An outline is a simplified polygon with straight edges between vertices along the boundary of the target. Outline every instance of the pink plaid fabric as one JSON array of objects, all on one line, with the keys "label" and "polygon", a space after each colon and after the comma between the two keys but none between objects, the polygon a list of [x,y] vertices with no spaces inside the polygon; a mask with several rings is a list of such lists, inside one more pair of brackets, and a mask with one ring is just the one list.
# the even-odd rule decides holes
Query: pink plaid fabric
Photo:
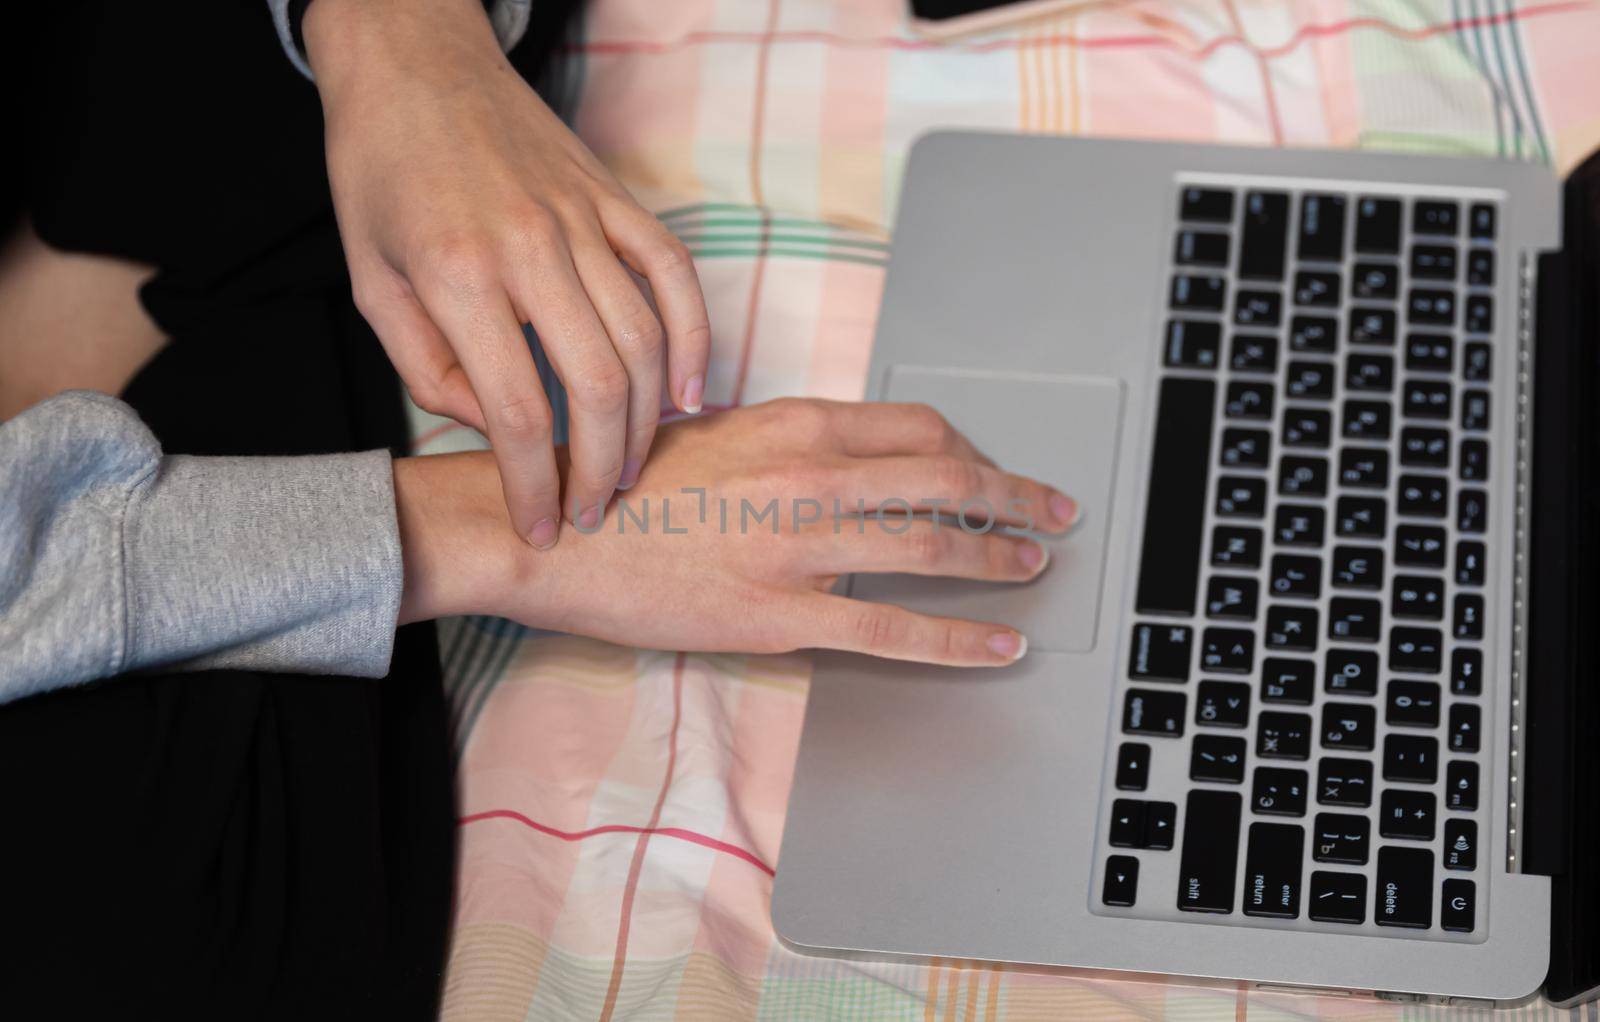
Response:
[{"label": "pink plaid fabric", "polygon": [[[922,131],[953,126],[1277,145],[1381,148],[1545,161],[1564,172],[1600,140],[1600,9],[1588,3],[1496,0],[1088,2],[1054,19],[953,43],[931,44],[910,32],[902,0],[596,0],[570,56],[578,131],[629,188],[691,246],[707,294],[716,339],[707,402],[720,408],[796,394],[855,399],[861,394],[887,256],[888,232],[907,148]],[[1376,1002],[1247,993],[1235,988],[940,961],[925,965],[870,965],[796,956],[775,940],[768,905],[810,669],[807,657],[707,656],[641,651],[475,619],[446,626],[446,665],[460,744],[461,852],[456,928],[443,1013],[451,1019],[919,1019],[1396,1018],[1406,1009]],[[422,451],[481,444],[475,436],[416,413]],[[1518,1017],[1566,1015],[1535,1003]]]}]

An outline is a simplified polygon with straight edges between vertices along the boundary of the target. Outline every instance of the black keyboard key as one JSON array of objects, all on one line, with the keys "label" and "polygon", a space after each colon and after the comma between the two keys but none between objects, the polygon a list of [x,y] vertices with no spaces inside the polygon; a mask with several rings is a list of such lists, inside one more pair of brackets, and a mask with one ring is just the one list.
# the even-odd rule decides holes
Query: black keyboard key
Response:
[{"label": "black keyboard key", "polygon": [[1453,246],[1417,244],[1411,249],[1410,270],[1412,278],[1422,280],[1434,280],[1453,281],[1457,273],[1457,251]]},{"label": "black keyboard key", "polygon": [[1384,550],[1378,547],[1339,545],[1333,549],[1331,575],[1333,586],[1340,588],[1375,590],[1382,587],[1384,566]]},{"label": "black keyboard key", "polygon": [[1254,633],[1248,630],[1212,627],[1204,629],[1201,646],[1201,667],[1203,671],[1223,673],[1248,673],[1253,669]]},{"label": "black keyboard key", "polygon": [[1393,309],[1357,307],[1350,310],[1349,340],[1353,344],[1375,344],[1392,345],[1396,338],[1396,315]]},{"label": "black keyboard key", "polygon": [[1433,854],[1428,849],[1385,846],[1378,850],[1374,908],[1374,920],[1378,925],[1425,929],[1431,927],[1433,914]]},{"label": "black keyboard key", "polygon": [[1371,539],[1383,539],[1386,527],[1386,504],[1379,498],[1343,496],[1336,502],[1335,529],[1337,535],[1344,538]]},{"label": "black keyboard key", "polygon": [[1248,334],[1236,334],[1232,337],[1228,368],[1237,373],[1276,374],[1278,340],[1271,336]]},{"label": "black keyboard key", "polygon": [[1469,294],[1463,304],[1463,330],[1470,334],[1483,334],[1492,332],[1494,316],[1492,295],[1484,294]]},{"label": "black keyboard key", "polygon": [[1307,760],[1310,754],[1312,721],[1310,715],[1270,711],[1260,713],[1257,721],[1256,750],[1258,756],[1265,759]]},{"label": "black keyboard key", "polygon": [[1241,326],[1276,326],[1283,321],[1283,296],[1275,291],[1238,291],[1234,295],[1234,322]]},{"label": "black keyboard key", "polygon": [[1134,856],[1115,855],[1108,857],[1102,892],[1102,900],[1105,905],[1119,907],[1131,907],[1136,904],[1139,869],[1139,860]]},{"label": "black keyboard key", "polygon": [[1184,274],[1175,274],[1172,279],[1169,306],[1175,310],[1218,312],[1223,310],[1226,291],[1225,279],[1221,277]]},{"label": "black keyboard key", "polygon": [[1346,198],[1340,195],[1303,194],[1300,201],[1299,235],[1297,252],[1299,260],[1337,262],[1343,259]]},{"label": "black keyboard key", "polygon": [[1459,647],[1452,651],[1450,685],[1452,694],[1462,696],[1476,696],[1481,694],[1483,665],[1481,650],[1469,647]]},{"label": "black keyboard key", "polygon": [[1471,933],[1475,927],[1475,886],[1473,881],[1458,878],[1444,880],[1441,890],[1441,927],[1446,931]]},{"label": "black keyboard key", "polygon": [[1472,753],[1480,750],[1481,710],[1477,705],[1462,703],[1454,703],[1450,708],[1448,717],[1447,740],[1450,751],[1460,753]]},{"label": "black keyboard key", "polygon": [[1231,191],[1196,187],[1185,187],[1180,194],[1179,218],[1184,221],[1229,224],[1233,217],[1234,195]]},{"label": "black keyboard key", "polygon": [[1486,530],[1487,520],[1487,495],[1485,491],[1465,488],[1458,493],[1456,522],[1458,530],[1463,533],[1480,534]]},{"label": "black keyboard key", "polygon": [[1272,595],[1279,598],[1293,598],[1316,599],[1320,590],[1322,562],[1318,557],[1281,554],[1273,556],[1269,583]]},{"label": "black keyboard key", "polygon": [[1364,923],[1367,881],[1363,874],[1314,871],[1311,875],[1307,897],[1307,913],[1309,918],[1315,921],[1358,925]]},{"label": "black keyboard key", "polygon": [[1452,201],[1436,200],[1434,201],[1416,201],[1413,210],[1412,230],[1416,235],[1444,235],[1453,236],[1458,233],[1459,205]]},{"label": "black keyboard key", "polygon": [[1238,784],[1243,782],[1247,742],[1242,738],[1202,733],[1195,736],[1191,748],[1190,779],[1197,781]]},{"label": "black keyboard key", "polygon": [[1492,353],[1488,343],[1479,341],[1465,343],[1462,371],[1463,377],[1467,382],[1490,382],[1492,375]]},{"label": "black keyboard key", "polygon": [[1124,733],[1171,737],[1181,737],[1184,732],[1184,721],[1186,714],[1186,695],[1180,691],[1163,691],[1140,689],[1130,689],[1125,693],[1123,723]]},{"label": "black keyboard key", "polygon": [[1398,566],[1415,567],[1443,568],[1445,564],[1445,534],[1443,528],[1415,525],[1399,525],[1396,530],[1395,561]]},{"label": "black keyboard key", "polygon": [[1273,383],[1258,381],[1231,381],[1228,386],[1226,394],[1225,413],[1229,418],[1270,421],[1273,415],[1274,395]]},{"label": "black keyboard key", "polygon": [[1476,870],[1477,856],[1477,827],[1473,821],[1461,819],[1447,819],[1444,826],[1444,848],[1442,863],[1446,870],[1470,872]]},{"label": "black keyboard key", "polygon": [[1267,613],[1265,642],[1268,647],[1277,651],[1310,652],[1315,651],[1319,615],[1316,607],[1276,604],[1269,606]]},{"label": "black keyboard key", "polygon": [[1215,512],[1220,517],[1236,517],[1259,518],[1264,516],[1266,504],[1266,480],[1256,477],[1234,476],[1219,476]]},{"label": "black keyboard key", "polygon": [[1357,202],[1355,251],[1366,253],[1398,253],[1400,249],[1401,229],[1401,205],[1399,200],[1364,197]]},{"label": "black keyboard key", "polygon": [[1259,468],[1266,469],[1270,461],[1270,435],[1267,430],[1259,429],[1230,428],[1223,430],[1220,464],[1226,467]]},{"label": "black keyboard key", "polygon": [[1150,746],[1142,743],[1125,742],[1119,746],[1115,783],[1118,790],[1131,791],[1144,791],[1148,785],[1150,756],[1151,751]]},{"label": "black keyboard key", "polygon": [[1321,506],[1280,503],[1274,511],[1274,540],[1280,546],[1321,548],[1325,531],[1325,511]]},{"label": "black keyboard key", "polygon": [[1486,441],[1474,439],[1463,439],[1460,445],[1460,463],[1459,474],[1462,481],[1486,481],[1488,477],[1488,449]]},{"label": "black keyboard key", "polygon": [[1246,857],[1243,913],[1249,916],[1292,919],[1299,917],[1304,833],[1299,825],[1257,822],[1250,825]]},{"label": "black keyboard key", "polygon": [[1347,356],[1345,364],[1345,384],[1347,389],[1360,392],[1387,393],[1393,389],[1394,367],[1393,357],[1386,355],[1356,352]]},{"label": "black keyboard key", "polygon": [[1234,323],[1241,326],[1268,327],[1276,327],[1281,321],[1281,294],[1276,291],[1242,290],[1236,291],[1235,302]]},{"label": "black keyboard key", "polygon": [[1137,848],[1143,846],[1144,832],[1145,802],[1133,799],[1116,799],[1113,803],[1109,834],[1109,843],[1114,847]]},{"label": "black keyboard key", "polygon": [[1438,743],[1435,738],[1415,735],[1391,734],[1386,737],[1384,743],[1383,776],[1386,781],[1432,785],[1438,778]]},{"label": "black keyboard key", "polygon": [[1295,274],[1293,292],[1293,298],[1296,305],[1306,307],[1329,307],[1338,305],[1340,283],[1339,273],[1331,271],[1322,271],[1300,270]]},{"label": "black keyboard key", "polygon": [[1351,297],[1355,299],[1368,299],[1391,300],[1398,296],[1398,268],[1395,264],[1386,262],[1357,262],[1353,269]]},{"label": "black keyboard key", "polygon": [[1376,732],[1376,717],[1373,705],[1329,702],[1323,705],[1321,723],[1321,742],[1323,747],[1335,751],[1371,751],[1374,747]]},{"label": "black keyboard key", "polygon": [[1463,393],[1461,421],[1461,428],[1470,431],[1487,431],[1490,425],[1490,399],[1488,391],[1470,390]]},{"label": "black keyboard key", "polygon": [[1133,625],[1129,673],[1131,678],[1182,683],[1189,679],[1193,638],[1192,629],[1186,625],[1142,622]]},{"label": "black keyboard key", "polygon": [[1279,280],[1283,276],[1288,225],[1288,196],[1284,193],[1251,191],[1245,195],[1243,220],[1241,227],[1241,247],[1238,276],[1247,280]]},{"label": "black keyboard key", "polygon": [[1390,438],[1392,427],[1391,407],[1387,401],[1358,400],[1353,399],[1343,402],[1342,435],[1349,439],[1372,441],[1386,441]]},{"label": "black keyboard key", "polygon": [[1445,790],[1445,804],[1448,809],[1462,811],[1475,811],[1478,805],[1479,770],[1476,763],[1466,760],[1451,760],[1447,766]]},{"label": "black keyboard key", "polygon": [[1391,670],[1407,673],[1438,674],[1441,668],[1441,650],[1443,639],[1440,630],[1428,628],[1394,627],[1391,631],[1388,662]]},{"label": "black keyboard key", "polygon": [[1238,845],[1242,798],[1237,792],[1201,789],[1188,792],[1184,816],[1185,822],[1176,906],[1181,910],[1221,913],[1232,913],[1238,867]]},{"label": "black keyboard key", "polygon": [[1344,597],[1334,597],[1329,603],[1329,638],[1336,641],[1378,642],[1382,616],[1382,608],[1379,600]]},{"label": "black keyboard key", "polygon": [[1482,640],[1484,632],[1484,600],[1481,595],[1462,593],[1454,596],[1452,623],[1453,636],[1458,640],[1473,641]]},{"label": "black keyboard key", "polygon": [[1253,812],[1264,815],[1303,816],[1306,809],[1308,776],[1304,770],[1273,767],[1257,767],[1253,775],[1251,805]]},{"label": "black keyboard key", "polygon": [[1468,220],[1469,236],[1475,239],[1494,240],[1496,231],[1496,207],[1488,203],[1476,203],[1471,206]]},{"label": "black keyboard key", "polygon": [[1283,442],[1285,446],[1324,448],[1328,446],[1331,433],[1331,414],[1326,409],[1287,407],[1285,411],[1283,427]]},{"label": "black keyboard key", "polygon": [[1450,438],[1447,430],[1429,427],[1408,426],[1401,429],[1400,444],[1400,463],[1406,467],[1448,468],[1450,455]]},{"label": "black keyboard key", "polygon": [[1388,451],[1379,448],[1347,447],[1340,450],[1339,465],[1339,482],[1342,487],[1353,489],[1383,489],[1387,487],[1389,464]]},{"label": "black keyboard key", "polygon": [[1454,292],[1445,290],[1431,289],[1413,289],[1408,293],[1407,306],[1407,319],[1409,323],[1432,326],[1452,326],[1456,316],[1456,304]]},{"label": "black keyboard key", "polygon": [[1286,456],[1280,459],[1278,485],[1278,491],[1282,496],[1321,497],[1326,495],[1328,486],[1328,463],[1326,458],[1299,456]]},{"label": "black keyboard key", "polygon": [[1336,648],[1329,649],[1326,657],[1324,687],[1330,693],[1348,695],[1375,696],[1378,690],[1379,658],[1377,652],[1370,650]]},{"label": "black keyboard key", "polygon": [[1363,760],[1324,757],[1318,763],[1318,804],[1363,808],[1371,805],[1372,791],[1372,763]]},{"label": "black keyboard key", "polygon": [[1315,664],[1308,660],[1275,657],[1265,659],[1263,663],[1261,686],[1261,698],[1263,702],[1309,705],[1313,701]]},{"label": "black keyboard key", "polygon": [[1172,849],[1176,827],[1176,804],[1169,802],[1154,801],[1146,804],[1143,847],[1159,851]]},{"label": "black keyboard key", "polygon": [[1249,720],[1250,686],[1244,683],[1206,680],[1200,682],[1197,689],[1196,723],[1202,725],[1242,728],[1247,726]]},{"label": "black keyboard key", "polygon": [[1369,858],[1370,822],[1366,817],[1347,814],[1320,813],[1315,817],[1312,841],[1314,861],[1354,865],[1365,865]]},{"label": "black keyboard key", "polygon": [[1446,420],[1450,419],[1452,391],[1450,381],[1444,380],[1408,379],[1402,389],[1402,411],[1407,417]]},{"label": "black keyboard key", "polygon": [[1150,469],[1151,475],[1135,608],[1140,612],[1190,615],[1195,609],[1216,392],[1216,384],[1211,380],[1169,377],[1161,380],[1157,426]]},{"label": "black keyboard key", "polygon": [[1206,596],[1206,615],[1214,619],[1250,621],[1255,619],[1258,604],[1259,584],[1255,578],[1232,576],[1214,576],[1208,581]]},{"label": "black keyboard key", "polygon": [[1443,615],[1444,589],[1444,579],[1436,576],[1397,575],[1394,580],[1391,598],[1391,615],[1397,618],[1410,619],[1441,620]]},{"label": "black keyboard key", "polygon": [[1403,727],[1436,728],[1440,720],[1441,690],[1438,684],[1430,682],[1396,679],[1388,682],[1388,696],[1386,706],[1386,722],[1392,726]]},{"label": "black keyboard key", "polygon": [[1219,525],[1213,529],[1211,563],[1216,567],[1257,568],[1261,563],[1263,541],[1261,530],[1255,528]]},{"label": "black keyboard key", "polygon": [[1411,333],[1406,338],[1406,368],[1411,371],[1434,372],[1449,372],[1453,370],[1454,346],[1452,338],[1448,335],[1421,333]]},{"label": "black keyboard key", "polygon": [[1178,233],[1175,247],[1174,262],[1181,265],[1196,265],[1223,268],[1228,264],[1229,248],[1229,238],[1228,234],[1206,231],[1184,230]]},{"label": "black keyboard key", "polygon": [[1379,832],[1382,837],[1408,840],[1431,841],[1435,834],[1436,800],[1431,792],[1390,787],[1382,792],[1379,813]]},{"label": "black keyboard key", "polygon": [[1409,474],[1399,476],[1397,508],[1400,515],[1442,518],[1447,514],[1449,483],[1446,477]]},{"label": "black keyboard key", "polygon": [[1220,360],[1221,327],[1214,321],[1173,319],[1168,321],[1164,354],[1164,364],[1170,367],[1204,369],[1214,369]]},{"label": "black keyboard key", "polygon": [[1295,360],[1289,362],[1285,382],[1285,392],[1292,399],[1328,400],[1332,398],[1335,369],[1333,363]]},{"label": "black keyboard key", "polygon": [[1337,322],[1331,317],[1297,315],[1292,318],[1290,332],[1290,349],[1299,352],[1321,354],[1333,354],[1337,347]]},{"label": "black keyboard key", "polygon": [[1457,543],[1455,551],[1455,577],[1457,585],[1475,587],[1482,586],[1485,580],[1486,560],[1486,549],[1483,543],[1463,540]]},{"label": "black keyboard key", "polygon": [[1467,254],[1467,284],[1474,286],[1493,286],[1495,271],[1495,258],[1493,250],[1482,248],[1474,248]]}]

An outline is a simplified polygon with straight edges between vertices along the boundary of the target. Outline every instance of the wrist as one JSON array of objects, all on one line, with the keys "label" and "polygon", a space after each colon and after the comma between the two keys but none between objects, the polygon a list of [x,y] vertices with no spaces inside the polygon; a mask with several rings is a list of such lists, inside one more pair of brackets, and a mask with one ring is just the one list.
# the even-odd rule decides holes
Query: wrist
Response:
[{"label": "wrist", "polygon": [[416,73],[435,65],[446,51],[463,47],[474,50],[484,48],[496,57],[502,55],[482,0],[311,0],[300,23],[306,58],[320,92],[326,97],[344,89],[344,83],[357,75],[369,77],[388,68]]},{"label": "wrist", "polygon": [[492,456],[485,451],[462,454],[394,459],[393,465],[396,508],[404,573],[399,623],[470,614],[506,615],[513,605],[512,595],[528,585],[539,564],[529,548],[515,535],[508,518]]}]

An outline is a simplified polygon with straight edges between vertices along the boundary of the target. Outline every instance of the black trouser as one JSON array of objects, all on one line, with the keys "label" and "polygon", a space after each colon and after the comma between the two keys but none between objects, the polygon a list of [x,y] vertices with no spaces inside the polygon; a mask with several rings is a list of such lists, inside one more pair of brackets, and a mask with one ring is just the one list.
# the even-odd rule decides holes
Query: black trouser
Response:
[{"label": "black trouser", "polygon": [[[0,952],[0,1015],[15,1018],[189,1018],[426,1018],[434,1016],[447,939],[453,859],[453,808],[442,689],[433,627],[401,628],[389,677],[381,681],[229,671],[135,674],[0,706],[0,926],[10,948]],[[398,385],[375,340],[337,289],[326,295],[289,295],[178,339],[141,372],[125,393],[172,454],[305,454],[401,445],[405,437]]]}]

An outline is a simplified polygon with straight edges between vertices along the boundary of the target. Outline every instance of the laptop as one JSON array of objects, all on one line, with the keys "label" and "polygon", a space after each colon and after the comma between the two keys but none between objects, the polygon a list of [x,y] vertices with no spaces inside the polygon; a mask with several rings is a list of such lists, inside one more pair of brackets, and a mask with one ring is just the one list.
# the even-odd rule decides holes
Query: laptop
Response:
[{"label": "laptop", "polygon": [[[941,614],[1013,623],[1030,638],[1026,658],[1002,671],[933,668],[838,654],[818,655],[772,901],[778,935],[800,952],[875,958],[935,957],[1250,981],[1267,988],[1350,991],[1403,1001],[1462,1004],[1514,1001],[1538,991],[1573,1004],[1596,986],[1593,730],[1593,550],[1594,347],[1592,222],[1545,167],[1481,160],[956,133],[920,139],[909,160],[868,384],[868,399],[930,402],[996,460],[1074,495],[1083,513],[1039,580],[1021,588],[890,575],[853,577],[852,595]],[[1588,231],[1582,252],[1562,252],[1564,214]]]}]

